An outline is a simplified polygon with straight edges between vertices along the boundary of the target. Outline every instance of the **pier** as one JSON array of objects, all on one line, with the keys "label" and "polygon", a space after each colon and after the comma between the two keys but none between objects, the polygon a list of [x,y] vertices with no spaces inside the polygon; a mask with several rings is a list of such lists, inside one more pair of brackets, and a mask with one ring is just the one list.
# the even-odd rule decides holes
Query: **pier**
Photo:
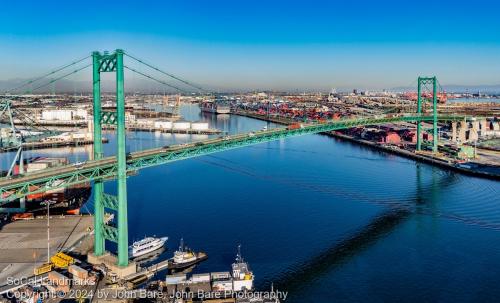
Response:
[{"label": "pier", "polygon": [[138,272],[129,275],[125,277],[124,276],[124,280],[129,282],[135,285],[139,284],[145,281],[153,276],[158,272],[169,269],[168,268],[169,259],[162,261],[151,266],[144,268],[138,268]]}]

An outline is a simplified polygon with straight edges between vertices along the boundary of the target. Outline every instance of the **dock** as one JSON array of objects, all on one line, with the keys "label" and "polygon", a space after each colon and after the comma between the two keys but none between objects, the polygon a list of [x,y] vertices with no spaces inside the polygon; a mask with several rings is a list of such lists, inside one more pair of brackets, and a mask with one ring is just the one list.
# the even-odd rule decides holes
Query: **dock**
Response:
[{"label": "dock", "polygon": [[155,273],[168,269],[168,267],[169,259],[165,260],[145,268],[140,268],[136,273],[129,275],[124,278],[124,280],[133,284],[139,284],[145,281],[155,275]]},{"label": "dock", "polygon": [[421,162],[434,165],[446,169],[469,175],[491,179],[500,180],[500,176],[498,166],[496,168],[492,166],[492,169],[485,169],[481,170],[477,169],[470,169],[458,167],[441,158],[429,154],[421,153],[417,153],[399,148],[395,149],[370,141],[356,138],[336,132],[327,132],[322,134],[332,137],[349,141],[376,149],[383,150],[383,151]]},{"label": "dock", "polygon": [[254,112],[241,110],[231,110],[231,114],[248,117],[278,124],[287,125],[297,122],[290,118],[264,114],[265,115],[258,114]]}]

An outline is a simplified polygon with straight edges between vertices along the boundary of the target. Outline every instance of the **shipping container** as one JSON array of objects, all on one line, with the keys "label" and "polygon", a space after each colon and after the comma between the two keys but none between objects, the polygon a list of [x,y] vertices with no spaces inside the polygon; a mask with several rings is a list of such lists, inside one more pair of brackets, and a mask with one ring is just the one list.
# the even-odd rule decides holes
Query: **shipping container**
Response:
[{"label": "shipping container", "polygon": [[53,267],[53,264],[49,263],[45,263],[40,266],[35,268],[34,271],[34,275],[40,275],[51,271]]},{"label": "shipping container", "polygon": [[56,286],[56,289],[60,290],[61,286],[64,290],[69,289],[70,285],[70,279],[62,274],[55,271],[50,271],[48,274],[48,281],[50,285]]},{"label": "shipping container", "polygon": [[290,124],[288,127],[289,130],[291,130],[303,128],[303,125],[300,123],[293,123],[295,124]]},{"label": "shipping container", "polygon": [[87,279],[88,277],[88,271],[76,265],[70,265],[68,268],[68,272],[72,274],[73,276],[78,278],[81,279]]},{"label": "shipping container", "polygon": [[71,257],[65,254],[60,252],[50,258],[51,262],[57,267],[62,268],[66,268],[70,265],[74,263],[74,259]]},{"label": "shipping container", "polygon": [[201,282],[210,282],[210,274],[208,273],[204,273],[206,274],[196,274],[192,275],[192,281],[196,283]]},{"label": "shipping container", "polygon": [[167,275],[165,280],[166,284],[176,284],[187,281],[186,280],[186,275],[184,274],[177,274],[173,275]]},{"label": "shipping container", "polygon": [[230,278],[230,273],[228,272],[212,272],[211,275],[211,279],[213,280],[226,279]]},{"label": "shipping container", "polygon": [[233,284],[232,280],[221,280],[219,281],[215,281],[212,283],[212,287],[213,291],[219,292],[228,291],[232,291],[233,289]]}]

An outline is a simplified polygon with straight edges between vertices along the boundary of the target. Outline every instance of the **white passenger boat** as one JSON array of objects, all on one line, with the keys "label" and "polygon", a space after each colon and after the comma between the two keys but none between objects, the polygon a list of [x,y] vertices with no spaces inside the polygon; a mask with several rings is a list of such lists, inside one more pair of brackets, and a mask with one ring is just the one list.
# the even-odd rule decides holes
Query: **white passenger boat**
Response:
[{"label": "white passenger boat", "polygon": [[162,248],[165,244],[168,239],[168,237],[163,237],[159,238],[153,237],[147,237],[139,241],[134,242],[130,247],[129,245],[129,255],[132,259],[133,258],[149,253]]}]

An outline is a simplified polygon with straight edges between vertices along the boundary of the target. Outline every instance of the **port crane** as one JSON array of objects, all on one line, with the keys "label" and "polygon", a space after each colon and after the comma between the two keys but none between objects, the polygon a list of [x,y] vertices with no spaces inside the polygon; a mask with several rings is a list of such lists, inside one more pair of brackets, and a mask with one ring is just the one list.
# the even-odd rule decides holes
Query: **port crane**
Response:
[{"label": "port crane", "polygon": [[60,134],[61,132],[35,126],[35,121],[21,111],[13,108],[11,99],[0,100],[0,121],[7,123],[0,127],[1,136],[0,139],[0,149],[7,151],[15,150],[16,154],[8,171],[6,176],[12,176],[14,165],[19,162],[20,172],[21,175],[23,172],[23,151],[25,143],[40,141],[41,139]]}]

